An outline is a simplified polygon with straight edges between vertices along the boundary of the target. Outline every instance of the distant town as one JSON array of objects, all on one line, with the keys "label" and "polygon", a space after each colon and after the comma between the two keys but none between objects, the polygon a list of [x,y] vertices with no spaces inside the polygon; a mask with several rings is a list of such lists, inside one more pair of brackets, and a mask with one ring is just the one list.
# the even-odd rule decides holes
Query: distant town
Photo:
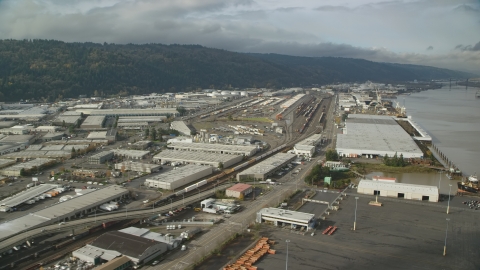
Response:
[{"label": "distant town", "polygon": [[[325,265],[324,269],[359,269],[358,264],[363,269],[389,269],[393,265],[408,267],[404,260],[413,260],[426,269],[445,268],[438,261],[445,257],[449,269],[476,269],[478,262],[469,252],[457,253],[455,259],[447,256],[454,249],[469,250],[476,240],[469,237],[478,230],[472,214],[478,212],[478,179],[476,175],[465,175],[432,141],[432,136],[410,116],[401,97],[415,92],[439,87],[436,82],[415,82],[388,84],[367,81],[363,83],[290,88],[279,90],[260,88],[219,90],[206,89],[185,93],[166,93],[116,97],[82,96],[46,103],[30,102],[27,97],[18,103],[0,103],[0,269],[276,269],[290,265],[290,269],[314,269],[311,265]],[[321,260],[324,253],[335,253],[339,260],[329,261]],[[461,234],[451,228],[461,228]]]}]

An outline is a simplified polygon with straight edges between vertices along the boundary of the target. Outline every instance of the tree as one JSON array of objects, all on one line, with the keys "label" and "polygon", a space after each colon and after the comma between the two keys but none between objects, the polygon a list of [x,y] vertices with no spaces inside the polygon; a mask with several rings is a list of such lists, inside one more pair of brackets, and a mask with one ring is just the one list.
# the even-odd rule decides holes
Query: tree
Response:
[{"label": "tree", "polygon": [[63,120],[62,123],[62,127],[65,128],[66,126],[65,120]]},{"label": "tree", "polygon": [[186,115],[185,114],[187,111],[184,107],[180,106],[178,107],[177,108],[178,113],[179,111],[180,116]]},{"label": "tree", "polygon": [[156,140],[157,134],[157,133],[155,128],[152,128],[151,133],[151,138],[152,140]]},{"label": "tree", "polygon": [[20,171],[20,176],[26,176],[26,172],[24,168],[23,167]]},{"label": "tree", "polygon": [[224,167],[224,166],[223,162],[219,162],[218,167],[221,171]]},{"label": "tree", "polygon": [[326,160],[329,161],[338,161],[339,159],[338,153],[334,150],[332,149],[328,149],[326,152],[325,157],[326,155]]},{"label": "tree", "polygon": [[231,121],[233,121],[233,117],[232,114],[229,114],[228,116],[228,120]]},{"label": "tree", "polygon": [[145,135],[144,133],[146,139],[147,138],[149,137],[149,133],[150,131],[148,127],[146,130],[145,128]]}]

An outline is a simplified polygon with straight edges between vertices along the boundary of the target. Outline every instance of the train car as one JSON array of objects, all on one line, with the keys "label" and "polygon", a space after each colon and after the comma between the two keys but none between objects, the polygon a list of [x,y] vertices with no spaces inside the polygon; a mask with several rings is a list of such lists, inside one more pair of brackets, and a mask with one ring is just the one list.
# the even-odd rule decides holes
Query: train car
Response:
[{"label": "train car", "polygon": [[175,193],[176,196],[183,195],[181,194],[185,193],[185,189],[183,189]]},{"label": "train car", "polygon": [[88,230],[80,234],[78,234],[74,236],[73,237],[74,240],[78,240],[88,235],[89,235],[90,232]]},{"label": "train car", "polygon": [[205,181],[207,180],[203,180],[197,183],[197,187],[200,187],[205,185],[209,182]]},{"label": "train car", "polygon": [[62,248],[67,245],[68,245],[74,241],[74,239],[72,238],[70,239],[69,239],[60,243],[55,245],[55,247],[57,250]]}]

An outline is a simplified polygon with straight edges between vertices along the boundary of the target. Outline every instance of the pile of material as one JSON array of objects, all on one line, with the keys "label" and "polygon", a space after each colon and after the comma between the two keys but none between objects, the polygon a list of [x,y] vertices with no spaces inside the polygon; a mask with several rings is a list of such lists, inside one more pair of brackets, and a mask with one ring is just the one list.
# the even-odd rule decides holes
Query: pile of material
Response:
[{"label": "pile of material", "polygon": [[257,270],[257,267],[253,266],[259,259],[267,253],[271,254],[275,254],[275,250],[270,249],[270,246],[276,242],[271,240],[266,237],[262,237],[255,246],[254,248],[250,249],[241,257],[234,264],[228,265],[222,269],[225,270]]}]

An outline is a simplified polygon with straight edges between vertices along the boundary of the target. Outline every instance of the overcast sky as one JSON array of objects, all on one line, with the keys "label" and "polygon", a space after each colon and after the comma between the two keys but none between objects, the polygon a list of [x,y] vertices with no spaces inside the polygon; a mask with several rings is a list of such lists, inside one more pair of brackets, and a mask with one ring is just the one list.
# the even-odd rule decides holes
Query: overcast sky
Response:
[{"label": "overcast sky", "polygon": [[480,0],[407,0],[403,1],[349,0],[161,0],[0,0],[0,39],[28,39],[33,38],[83,42],[134,43],[195,44],[241,52],[277,53],[304,56],[331,56],[361,58],[375,61],[420,64],[474,72],[480,75]]}]

